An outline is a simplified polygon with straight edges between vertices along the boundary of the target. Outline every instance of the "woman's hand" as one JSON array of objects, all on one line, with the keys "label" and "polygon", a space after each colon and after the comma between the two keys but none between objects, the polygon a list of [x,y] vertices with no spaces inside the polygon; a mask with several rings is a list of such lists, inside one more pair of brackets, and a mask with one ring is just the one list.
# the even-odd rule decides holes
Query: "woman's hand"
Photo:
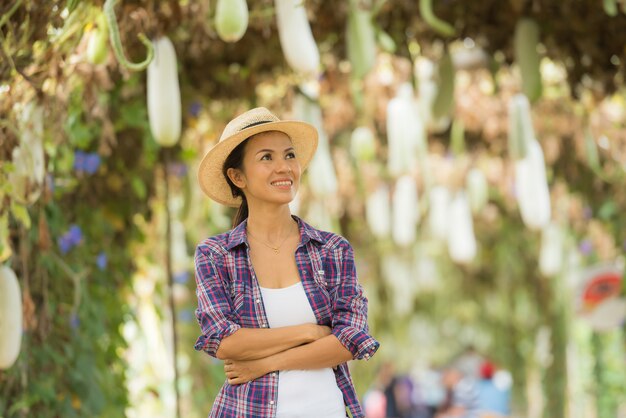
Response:
[{"label": "woman's hand", "polygon": [[224,365],[224,369],[229,385],[236,385],[246,383],[256,379],[270,372],[268,362],[266,358],[253,360],[225,360]]}]

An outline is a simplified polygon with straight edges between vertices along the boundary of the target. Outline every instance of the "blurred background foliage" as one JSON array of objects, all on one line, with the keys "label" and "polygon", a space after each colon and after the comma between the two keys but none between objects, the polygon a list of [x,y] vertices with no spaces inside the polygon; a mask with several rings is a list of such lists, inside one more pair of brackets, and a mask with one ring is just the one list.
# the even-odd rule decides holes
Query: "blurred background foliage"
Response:
[{"label": "blurred background foliage", "polygon": [[[216,0],[123,0],[115,8],[123,49],[132,61],[144,60],[147,50],[136,35],[169,36],[176,50],[182,102],[182,135],[175,147],[159,147],[149,127],[145,72],[122,67],[106,41],[95,64],[88,45],[103,27],[101,0],[50,1],[14,0],[0,4],[0,261],[15,270],[22,290],[23,334],[20,356],[12,367],[0,371],[0,417],[174,416],[177,407],[185,417],[205,416],[223,380],[222,364],[192,349],[197,334],[192,255],[198,241],[229,228],[232,213],[204,198],[195,183],[196,164],[234,115],[260,104],[285,117],[312,118],[327,138],[332,165],[309,176],[331,185],[322,191],[306,179],[293,210],[315,225],[346,235],[356,249],[359,275],[370,300],[370,327],[383,346],[373,362],[351,365],[360,395],[372,384],[377,365],[389,359],[411,374],[445,365],[470,346],[512,373],[515,417],[614,417],[625,408],[624,321],[605,331],[593,326],[581,312],[581,287],[591,266],[610,264],[622,272],[626,245],[626,128],[624,85],[626,53],[626,2],[590,0],[378,1],[303,1],[320,55],[320,72],[312,76],[290,69],[281,50],[273,0],[248,0],[249,22],[244,36],[236,42],[223,42],[215,28]],[[509,102],[524,86],[525,71],[516,52],[515,29],[522,18],[531,18],[538,29],[536,42],[527,47],[537,53],[540,91],[531,101],[532,126],[543,151],[554,221],[563,233],[558,271],[547,275],[539,267],[543,233],[527,226],[520,216],[509,137]],[[385,214],[367,206],[378,185],[393,191],[400,176],[389,169],[389,103],[408,82],[420,104],[427,95],[428,67],[441,97],[425,104],[442,113],[430,118],[420,113],[427,140],[409,174],[417,186],[415,235],[408,244],[374,230]],[[446,241],[433,233],[431,190],[437,185],[456,191],[464,189],[471,168],[482,171],[488,186],[488,200],[472,217],[478,251],[471,261],[458,263],[449,256]],[[14,153],[28,132],[42,140],[45,157],[43,181],[25,187],[14,180],[21,169]],[[367,28],[356,37],[363,43],[369,29],[375,34],[376,53],[370,66],[358,62],[348,46],[347,23],[356,9],[369,13]],[[373,149],[355,149],[353,131],[366,126],[374,137]],[[178,368],[172,367],[172,341],[177,341]],[[442,71],[449,56],[452,79]],[[178,374],[178,396],[172,382]]]}]

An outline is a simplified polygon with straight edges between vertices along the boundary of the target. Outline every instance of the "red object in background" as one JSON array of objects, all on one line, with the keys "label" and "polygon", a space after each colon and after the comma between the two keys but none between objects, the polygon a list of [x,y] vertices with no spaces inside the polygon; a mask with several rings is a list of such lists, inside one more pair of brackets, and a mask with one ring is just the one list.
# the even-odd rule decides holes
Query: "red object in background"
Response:
[{"label": "red object in background", "polygon": [[487,361],[483,363],[482,363],[480,367],[480,375],[482,379],[491,379],[493,376],[495,371],[495,367],[493,363]]},{"label": "red object in background", "polygon": [[602,302],[611,297],[617,296],[620,294],[622,277],[620,272],[614,269],[597,272],[589,278],[590,279],[585,283],[582,294],[583,309],[588,310],[592,309]]}]

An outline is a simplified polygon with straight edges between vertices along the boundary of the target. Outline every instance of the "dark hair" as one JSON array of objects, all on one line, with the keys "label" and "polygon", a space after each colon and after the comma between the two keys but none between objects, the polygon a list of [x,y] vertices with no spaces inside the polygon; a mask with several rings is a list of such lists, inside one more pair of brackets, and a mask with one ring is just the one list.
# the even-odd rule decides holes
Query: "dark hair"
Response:
[{"label": "dark hair", "polygon": [[234,148],[225,160],[223,165],[222,172],[231,190],[233,197],[241,197],[242,201],[233,220],[233,228],[237,226],[247,218],[249,213],[247,201],[244,194],[241,189],[236,186],[231,180],[227,174],[227,170],[230,168],[238,169],[242,169],[245,146],[250,138],[248,138]]}]

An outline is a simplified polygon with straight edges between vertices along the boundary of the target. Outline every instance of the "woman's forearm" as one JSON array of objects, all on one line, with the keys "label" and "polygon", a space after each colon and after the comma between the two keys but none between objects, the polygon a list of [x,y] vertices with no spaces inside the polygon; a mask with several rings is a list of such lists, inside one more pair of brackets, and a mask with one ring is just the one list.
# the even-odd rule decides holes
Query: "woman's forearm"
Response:
[{"label": "woman's forearm", "polygon": [[275,354],[266,358],[269,371],[280,370],[307,370],[333,367],[346,362],[353,358],[352,353],[343,346],[336,337],[332,335],[328,335],[311,343],[292,348]]},{"label": "woman's forearm", "polygon": [[283,351],[299,346],[303,344],[310,343],[330,334],[330,328],[314,324],[304,324],[302,325],[292,326],[277,328],[241,328],[221,341],[216,354],[218,359],[245,360],[251,360],[264,358]]},{"label": "woman's forearm", "polygon": [[228,383],[232,385],[242,384],[258,378],[270,372],[278,370],[308,370],[334,367],[353,358],[351,352],[344,347],[334,335],[328,335],[313,342],[286,350],[266,357],[254,360],[244,360],[226,359],[224,367]]}]

